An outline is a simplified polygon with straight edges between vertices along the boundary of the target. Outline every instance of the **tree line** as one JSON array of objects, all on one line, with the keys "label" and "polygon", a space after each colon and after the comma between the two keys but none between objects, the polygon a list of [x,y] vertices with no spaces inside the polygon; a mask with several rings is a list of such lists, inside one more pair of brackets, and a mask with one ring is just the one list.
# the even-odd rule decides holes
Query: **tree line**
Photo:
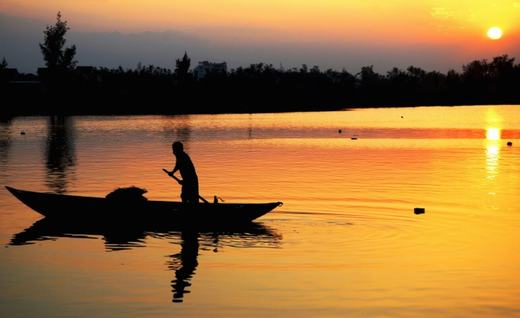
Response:
[{"label": "tree line", "polygon": [[321,70],[318,66],[283,69],[264,63],[258,63],[224,72],[219,71],[209,72],[202,78],[196,77],[191,69],[191,60],[187,53],[176,61],[174,69],[139,65],[133,69],[77,66],[75,46],[65,47],[65,35],[69,27],[58,12],[56,23],[44,29],[44,42],[39,44],[47,67],[39,70],[38,74],[18,74],[6,76],[8,68],[5,58],[0,65],[0,86],[4,97],[17,102],[15,107],[3,107],[1,111],[16,114],[158,114],[297,111],[316,110],[333,110],[351,107],[368,107],[440,105],[503,104],[520,104],[520,64],[515,62],[515,58],[504,55],[495,57],[491,60],[476,60],[462,66],[462,71],[451,70],[446,73],[427,71],[413,65],[406,69],[394,68],[384,74],[377,73],[372,66],[365,66],[357,73],[350,73],[344,69],[340,71],[331,69]]}]

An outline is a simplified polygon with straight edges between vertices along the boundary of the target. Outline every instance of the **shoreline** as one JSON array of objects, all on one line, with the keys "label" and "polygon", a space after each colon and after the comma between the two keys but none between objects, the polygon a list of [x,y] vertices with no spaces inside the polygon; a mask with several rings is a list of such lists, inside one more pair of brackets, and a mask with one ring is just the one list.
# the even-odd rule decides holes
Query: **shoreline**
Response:
[{"label": "shoreline", "polygon": [[420,68],[411,66],[404,70],[395,68],[385,74],[376,73],[371,66],[362,67],[360,73],[352,74],[346,71],[322,70],[304,65],[299,69],[279,69],[264,63],[252,64],[248,67],[229,70],[224,67],[209,69],[202,73],[189,70],[189,59],[185,54],[183,68],[172,70],[151,66],[134,69],[111,69],[88,66],[78,66],[71,68],[40,68],[37,74],[19,74],[16,69],[6,68],[0,69],[0,92],[4,101],[13,101],[0,109],[0,116],[31,115],[133,115],[154,114],[159,115],[304,112],[311,111],[331,111],[352,108],[375,108],[398,107],[520,104],[520,92],[517,86],[520,79],[520,64],[507,55],[494,57],[492,61],[476,60],[464,65],[462,72],[450,71],[444,74],[436,71],[426,71]]},{"label": "shoreline", "polygon": [[96,112],[79,112],[53,113],[47,112],[36,113],[0,114],[0,120],[7,120],[18,117],[31,117],[54,116],[90,116],[94,117],[131,116],[178,116],[201,115],[222,115],[245,114],[276,114],[287,113],[328,112],[345,111],[361,109],[378,109],[401,108],[418,108],[441,107],[474,107],[497,106],[520,107],[520,104],[504,103],[486,104],[460,104],[438,105],[411,105],[359,106],[350,106],[339,108],[309,108],[273,111],[234,112],[185,112],[179,113],[157,112]]}]

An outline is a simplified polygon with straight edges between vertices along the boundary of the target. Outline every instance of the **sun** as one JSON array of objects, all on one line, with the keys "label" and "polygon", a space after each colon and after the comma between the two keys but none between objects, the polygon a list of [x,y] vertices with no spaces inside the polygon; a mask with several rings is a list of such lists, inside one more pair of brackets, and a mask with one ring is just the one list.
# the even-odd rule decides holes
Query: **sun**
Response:
[{"label": "sun", "polygon": [[501,38],[502,38],[503,33],[501,29],[498,27],[495,26],[488,29],[487,34],[488,38],[492,39],[493,40],[498,40]]}]

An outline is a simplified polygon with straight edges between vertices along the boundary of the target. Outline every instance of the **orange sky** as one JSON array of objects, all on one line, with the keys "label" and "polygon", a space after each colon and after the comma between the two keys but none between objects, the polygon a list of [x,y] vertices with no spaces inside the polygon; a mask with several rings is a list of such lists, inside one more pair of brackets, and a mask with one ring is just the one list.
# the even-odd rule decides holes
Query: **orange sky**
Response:
[{"label": "orange sky", "polygon": [[83,28],[106,31],[160,31],[173,29],[190,30],[210,29],[214,31],[220,29],[223,34],[226,29],[241,28],[260,30],[275,38],[303,38],[308,40],[363,41],[377,40],[407,42],[441,42],[455,40],[481,40],[488,27],[496,25],[504,29],[507,41],[508,36],[518,32],[520,17],[520,1],[501,1],[465,0],[459,1],[437,0],[414,1],[404,0],[365,1],[325,0],[318,1],[310,0],[264,0],[260,1],[244,0],[194,0],[188,1],[154,0],[143,1],[139,0],[4,0],[0,6],[0,11],[6,14],[50,20],[59,9],[74,24]]},{"label": "orange sky", "polygon": [[[469,58],[487,58],[517,50],[520,45],[520,0],[500,0],[496,1],[474,0],[433,0],[413,1],[407,0],[363,1],[341,0],[217,0],[192,0],[188,1],[156,0],[3,0],[0,4],[0,14],[52,22],[57,11],[61,10],[64,16],[70,23],[75,32],[149,32],[178,31],[198,37],[236,45],[266,43],[324,44],[344,48],[367,45],[373,48],[398,47],[402,50],[419,45],[436,46],[449,48],[458,47]],[[504,37],[498,41],[490,41],[485,34],[490,26],[498,26],[504,30]]]}]

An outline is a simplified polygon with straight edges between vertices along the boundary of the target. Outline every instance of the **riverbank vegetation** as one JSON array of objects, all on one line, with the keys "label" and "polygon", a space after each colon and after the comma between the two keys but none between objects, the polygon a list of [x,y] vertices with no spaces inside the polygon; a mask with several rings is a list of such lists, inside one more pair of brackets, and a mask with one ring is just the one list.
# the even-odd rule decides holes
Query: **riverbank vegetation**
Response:
[{"label": "riverbank vegetation", "polygon": [[44,40],[40,47],[47,67],[39,69],[37,74],[21,74],[8,66],[8,62],[4,58],[0,66],[0,92],[6,102],[0,111],[4,115],[53,114],[183,114],[187,113],[266,112],[321,110],[334,110],[352,107],[366,107],[442,105],[501,104],[520,104],[520,64],[507,55],[498,56],[488,60],[475,60],[462,66],[462,71],[451,70],[446,73],[425,70],[415,66],[404,69],[394,68],[384,74],[376,73],[372,65],[363,67],[359,72],[353,73],[344,70],[321,70],[318,66],[293,68],[286,69],[263,63],[227,70],[207,70],[202,77],[194,73],[188,53],[176,60],[175,69],[138,65],[133,69],[80,66],[75,59],[76,46],[65,48],[65,34],[69,27],[58,12],[56,24],[47,27],[44,33]]}]

